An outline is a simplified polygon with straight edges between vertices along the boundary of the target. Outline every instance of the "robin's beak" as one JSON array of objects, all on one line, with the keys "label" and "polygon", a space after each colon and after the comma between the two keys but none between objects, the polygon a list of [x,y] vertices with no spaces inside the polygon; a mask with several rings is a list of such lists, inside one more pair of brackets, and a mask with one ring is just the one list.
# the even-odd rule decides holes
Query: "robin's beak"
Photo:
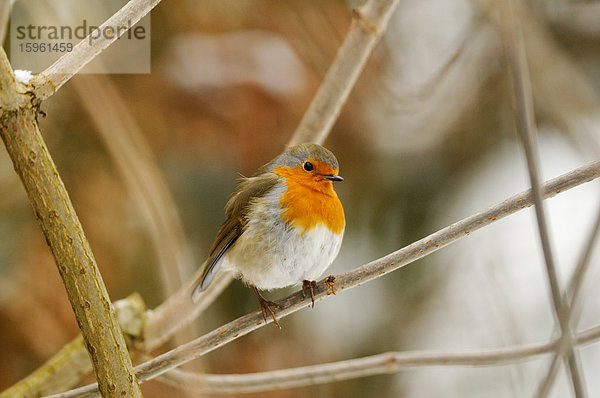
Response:
[{"label": "robin's beak", "polygon": [[331,181],[339,182],[344,181],[344,178],[338,175],[330,174],[332,175],[323,175],[324,178]]}]

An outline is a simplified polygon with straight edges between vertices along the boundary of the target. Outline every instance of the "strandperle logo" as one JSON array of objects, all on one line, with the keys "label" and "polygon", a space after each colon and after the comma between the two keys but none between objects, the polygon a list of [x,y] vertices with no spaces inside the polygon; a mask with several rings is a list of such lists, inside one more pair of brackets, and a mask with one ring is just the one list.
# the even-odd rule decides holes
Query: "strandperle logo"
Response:
[{"label": "strandperle logo", "polygon": [[133,27],[130,20],[126,25],[115,26],[117,27],[107,26],[101,27],[89,25],[87,20],[84,19],[80,25],[74,27],[69,25],[56,26],[48,25],[37,26],[32,24],[16,26],[16,39],[21,40],[33,40],[37,41],[44,40],[70,40],[77,39],[82,40],[87,38],[91,46],[95,40],[102,38],[109,39],[117,37],[130,40],[134,39],[139,40],[146,39],[146,28],[143,26],[137,26]]},{"label": "strandperle logo", "polygon": [[84,45],[92,46],[104,40],[116,40],[107,50],[103,52],[79,73],[150,73],[150,16],[148,15],[135,24],[130,21],[112,26],[106,22],[112,15],[126,4],[127,0],[62,0],[58,3],[54,0],[20,0],[14,4],[11,14],[10,47],[11,62],[14,68],[32,71],[34,73],[42,72],[58,59],[72,51],[77,44],[83,41]]}]

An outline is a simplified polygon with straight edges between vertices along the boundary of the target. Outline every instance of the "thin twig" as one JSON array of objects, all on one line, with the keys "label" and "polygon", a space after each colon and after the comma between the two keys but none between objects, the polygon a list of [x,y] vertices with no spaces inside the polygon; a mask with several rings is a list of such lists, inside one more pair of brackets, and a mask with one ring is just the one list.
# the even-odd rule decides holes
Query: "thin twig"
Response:
[{"label": "thin twig", "polygon": [[[577,322],[574,318],[581,305],[580,292],[581,286],[590,264],[590,259],[600,227],[600,209],[591,232],[588,236],[588,238],[568,287],[562,298],[564,308],[568,309],[569,321],[572,327],[576,327]],[[559,361],[563,356],[568,354],[569,341],[563,335],[559,340],[559,344],[547,372],[546,376],[538,388],[536,397],[543,397],[547,396],[551,388],[558,369]]]},{"label": "thin twig", "polygon": [[102,31],[108,27],[114,28],[117,34],[110,37],[106,35],[102,35],[98,38],[91,38],[92,33],[87,37],[74,46],[73,50],[60,58],[53,64],[45,70],[33,78],[30,83],[33,88],[33,92],[38,99],[43,100],[48,98],[55,93],[58,89],[111,44],[121,36],[126,33],[127,29],[116,29],[116,27],[124,27],[133,26],[151,11],[161,0],[130,0],[127,4],[100,26],[98,30]]},{"label": "thin twig", "polygon": [[[527,190],[485,210],[451,225],[382,258],[335,277],[331,276],[319,282],[315,288],[315,301],[323,300],[328,296],[360,285],[389,273],[434,252],[463,237],[483,227],[533,204],[531,190]],[[174,349],[136,367],[139,380],[146,381],[218,348],[271,322],[271,317],[265,323],[260,310],[241,317],[201,337]],[[548,198],[573,187],[592,180],[600,176],[600,160],[560,176],[549,181],[542,186],[544,198]],[[301,291],[277,302],[281,306],[274,311],[279,320],[311,304],[303,298]],[[96,387],[92,385],[78,389],[76,394],[71,392],[52,396],[56,397],[95,396]]]},{"label": "thin twig", "polygon": [[[569,308],[563,305],[548,229],[540,184],[539,157],[538,152],[531,86],[523,35],[519,17],[515,14],[513,0],[505,0],[504,5],[503,23],[505,26],[504,33],[506,52],[511,73],[516,105],[516,110],[515,114],[518,133],[525,153],[534,202],[534,206],[540,239],[546,266],[547,275],[552,297],[553,308],[558,320],[564,343],[567,347],[565,359],[569,367],[573,387],[576,397],[583,398],[586,394],[578,357],[571,344],[572,334],[569,323]],[[553,372],[549,372],[547,380],[553,380]],[[545,397],[544,393],[540,398]]]},{"label": "thin twig", "polygon": [[515,113],[517,129],[526,157],[529,176],[533,194],[534,206],[539,233],[547,270],[556,316],[560,317],[561,310],[560,291],[548,231],[540,185],[539,156],[537,150],[537,141],[530,82],[526,57],[520,25],[514,26],[518,19],[512,9],[512,0],[505,0],[510,10],[505,19],[510,37],[505,43],[510,66],[516,105]]},{"label": "thin twig", "polygon": [[[503,365],[535,359],[540,355],[556,350],[559,340],[518,345],[507,347],[458,352],[454,351],[423,351],[391,352],[359,358],[323,364],[278,370],[245,374],[200,374],[174,369],[161,376],[160,380],[168,384],[205,393],[234,394],[269,391],[327,383],[381,374],[392,374],[408,368],[442,366],[460,366],[471,367],[491,365]],[[577,335],[575,340],[580,344],[586,344],[600,338],[600,325],[586,330]]]},{"label": "thin twig", "polygon": [[289,144],[292,145],[304,142],[323,143],[339,114],[374,47],[385,31],[389,20],[399,0],[368,0],[363,6],[354,10],[352,23],[345,39],[308,109],[296,130]]},{"label": "thin twig", "polygon": [[96,376],[104,395],[118,394],[124,397],[141,397],[141,391],[136,379],[128,352],[108,294],[89,244],[68,194],[39,130],[37,122],[37,105],[32,103],[29,95],[23,93],[23,87],[16,82],[4,50],[0,48],[0,108],[2,112],[0,119],[0,134],[13,163],[14,167],[24,186],[47,243],[51,250],[91,358]]}]

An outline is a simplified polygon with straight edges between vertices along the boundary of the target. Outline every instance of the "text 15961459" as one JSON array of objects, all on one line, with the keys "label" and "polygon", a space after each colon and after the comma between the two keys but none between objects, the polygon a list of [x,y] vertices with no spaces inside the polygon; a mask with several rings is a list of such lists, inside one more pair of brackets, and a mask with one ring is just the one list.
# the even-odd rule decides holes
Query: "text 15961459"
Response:
[{"label": "text 15961459", "polygon": [[73,44],[68,42],[27,42],[23,43],[19,43],[19,48],[20,52],[25,53],[60,53],[71,52],[73,49]]}]

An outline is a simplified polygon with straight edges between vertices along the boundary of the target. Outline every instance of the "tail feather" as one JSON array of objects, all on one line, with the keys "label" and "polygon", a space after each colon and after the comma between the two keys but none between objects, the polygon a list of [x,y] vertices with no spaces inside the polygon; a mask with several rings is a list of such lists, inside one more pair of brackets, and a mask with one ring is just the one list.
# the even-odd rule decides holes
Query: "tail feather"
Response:
[{"label": "tail feather", "polygon": [[194,287],[192,291],[191,298],[194,303],[198,301],[200,297],[202,292],[206,290],[214,279],[220,268],[219,262],[207,268],[204,268],[208,265],[206,263],[202,265],[201,269],[204,269],[195,282]]}]

